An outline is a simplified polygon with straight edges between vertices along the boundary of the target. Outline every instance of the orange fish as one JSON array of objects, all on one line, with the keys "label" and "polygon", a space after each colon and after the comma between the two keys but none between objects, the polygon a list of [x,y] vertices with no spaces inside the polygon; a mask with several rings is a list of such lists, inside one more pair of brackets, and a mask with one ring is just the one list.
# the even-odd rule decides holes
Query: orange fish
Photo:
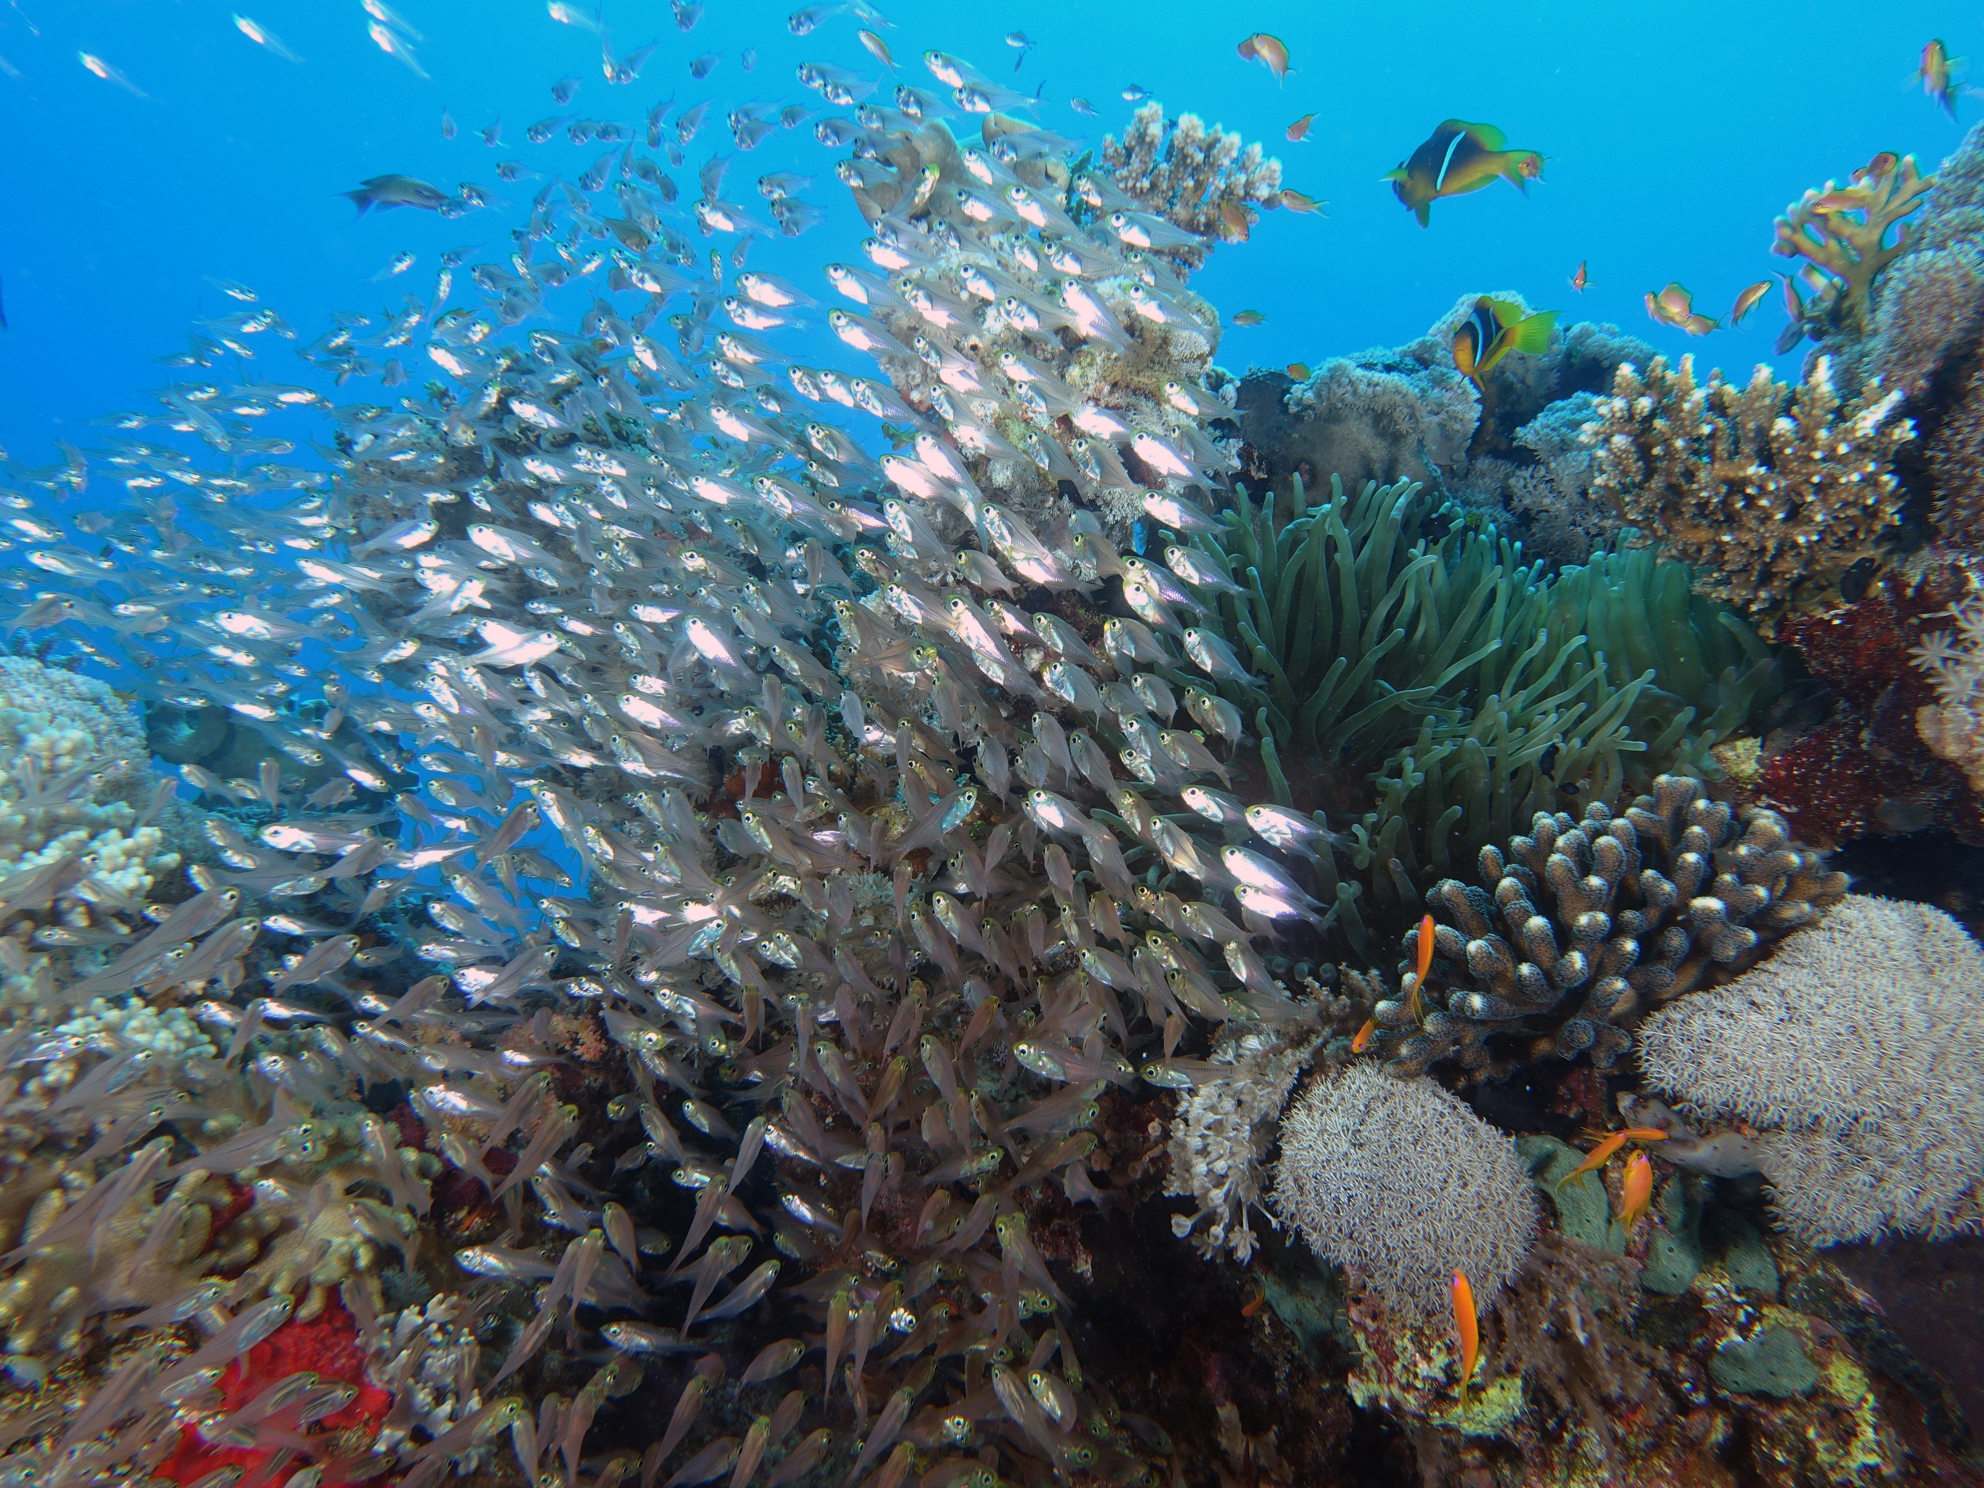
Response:
[{"label": "orange fish", "polygon": [[1245,242],[1250,238],[1252,223],[1244,206],[1230,198],[1222,201],[1220,207],[1221,222],[1231,240]]},{"label": "orange fish", "polygon": [[1294,362],[1287,365],[1285,369],[1288,376],[1295,382],[1306,382],[1311,377],[1311,370],[1306,363]]},{"label": "orange fish", "polygon": [[1587,261],[1581,261],[1569,282],[1576,292],[1582,293],[1588,285]]},{"label": "orange fish", "polygon": [[1433,916],[1426,914],[1422,918],[1416,933],[1415,952],[1415,979],[1411,994],[1411,1006],[1416,1021],[1423,1021],[1422,991],[1431,962],[1435,937]]},{"label": "orange fish", "polygon": [[1276,76],[1278,83],[1283,81],[1289,69],[1287,48],[1279,39],[1268,33],[1254,33],[1238,44],[1237,52],[1243,59],[1260,61]]},{"label": "orange fish", "polygon": [[1935,100],[1954,119],[1956,114],[1955,96],[1964,90],[1953,74],[1962,61],[1949,55],[1946,44],[1940,38],[1929,41],[1923,48],[1916,78],[1921,82],[1925,94]]},{"label": "orange fish", "polygon": [[1868,165],[1855,170],[1852,174],[1852,179],[1857,183],[1865,183],[1881,179],[1894,169],[1898,162],[1898,156],[1892,151],[1877,152]]},{"label": "orange fish", "polygon": [[1254,1297],[1242,1306],[1241,1311],[1242,1317],[1250,1319],[1257,1314],[1265,1303],[1265,1285],[1256,1280]]},{"label": "orange fish", "polygon": [[1292,143],[1304,140],[1308,134],[1316,114],[1312,112],[1303,116],[1287,127],[1285,134],[1287,141]]},{"label": "orange fish", "polygon": [[1460,1352],[1460,1407],[1465,1409],[1467,1387],[1476,1370],[1479,1360],[1479,1342],[1478,1319],[1471,1284],[1464,1273],[1454,1272],[1451,1287],[1454,1316]]},{"label": "orange fish", "polygon": [[1630,1233],[1650,1208],[1653,1189],[1653,1176],[1651,1164],[1643,1152],[1635,1152],[1628,1161],[1623,1187],[1620,1211],[1618,1217],[1620,1223]]},{"label": "orange fish", "polygon": [[1586,1157],[1580,1166],[1560,1180],[1555,1186],[1560,1188],[1575,1179],[1600,1168],[1630,1140],[1649,1142],[1668,1139],[1669,1133],[1662,1129],[1647,1127],[1633,1127],[1613,1133],[1600,1142]]},{"label": "orange fish", "polygon": [[1354,1036],[1350,1047],[1354,1054],[1361,1054],[1369,1048],[1376,1029],[1375,1017],[1366,1020]]},{"label": "orange fish", "polygon": [[1752,284],[1738,293],[1728,321],[1733,326],[1741,323],[1744,318],[1774,286],[1773,281],[1767,280]]}]

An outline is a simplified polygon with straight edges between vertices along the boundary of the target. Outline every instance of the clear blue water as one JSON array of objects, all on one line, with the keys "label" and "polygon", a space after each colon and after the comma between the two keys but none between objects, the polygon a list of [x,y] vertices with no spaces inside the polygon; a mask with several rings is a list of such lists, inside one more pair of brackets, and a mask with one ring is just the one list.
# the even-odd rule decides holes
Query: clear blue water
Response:
[{"label": "clear blue water", "polygon": [[[1005,34],[1019,28],[1035,42],[1016,80],[1044,86],[1043,125],[1096,143],[1128,119],[1127,84],[1261,140],[1286,163],[1286,184],[1329,201],[1329,218],[1270,213],[1247,244],[1221,247],[1195,284],[1226,313],[1259,308],[1267,323],[1227,333],[1223,365],[1278,365],[1412,339],[1465,292],[1512,289],[1571,318],[1613,319],[1669,353],[1692,349],[1730,368],[1767,358],[1783,314],[1773,295],[1741,329],[1696,343],[1647,319],[1640,297],[1678,277],[1712,315],[1785,261],[1769,254],[1772,217],[1806,188],[1847,174],[1882,148],[1914,153],[1931,169],[1962,131],[1911,83],[1921,44],[1940,34],[1958,56],[1984,45],[1975,17],[1951,5],[1525,5],[1516,7],[1013,3],[995,7],[896,3],[887,37],[903,79],[927,85],[920,52],[939,46],[995,76],[1013,76]],[[660,38],[638,83],[607,87],[593,35],[551,21],[541,0],[405,0],[398,10],[423,33],[424,81],[373,45],[358,1],[245,0],[249,14],[305,60],[294,65],[253,44],[209,0],[4,0],[1,24],[0,149],[0,291],[11,328],[0,336],[0,447],[27,463],[58,459],[57,439],[88,446],[92,417],[143,404],[192,320],[240,308],[211,279],[246,282],[309,340],[336,310],[390,311],[406,292],[429,297],[440,250],[480,243],[492,257],[543,181],[498,182],[499,159],[574,176],[605,147],[525,143],[524,127],[556,112],[636,122],[661,98],[714,100],[681,181],[714,151],[736,152],[719,114],[742,100],[819,102],[793,80],[797,63],[818,60],[879,75],[847,14],[795,39],[782,4],[714,5],[686,36],[662,3],[609,3],[604,18],[622,52]],[[1503,185],[1438,205],[1422,231],[1379,179],[1448,116],[1491,122],[1550,160],[1526,197]],[[760,205],[754,179],[771,169],[807,172],[826,220],[801,238],[759,240],[750,262],[813,286],[825,261],[855,258],[861,223],[823,148],[801,127],[733,161],[725,196]],[[499,204],[450,223],[410,209],[358,219],[339,193],[382,171],[491,187]],[[1234,48],[1253,29],[1283,37],[1294,67],[1283,85]],[[291,344],[267,337],[243,380],[304,381]],[[140,99],[84,70],[78,51],[100,55],[149,96]],[[370,282],[387,260],[411,248],[421,259],[403,278]],[[583,85],[569,109],[554,107],[548,85],[569,74]],[[704,83],[689,78],[689,57],[724,54]],[[1308,141],[1286,144],[1285,126],[1314,110]],[[505,142],[487,150],[476,131],[501,116]],[[1581,259],[1592,283],[1581,297],[1566,282]],[[1073,114],[1070,95],[1092,99],[1101,117]],[[460,125],[452,142],[440,134],[444,110]]]}]

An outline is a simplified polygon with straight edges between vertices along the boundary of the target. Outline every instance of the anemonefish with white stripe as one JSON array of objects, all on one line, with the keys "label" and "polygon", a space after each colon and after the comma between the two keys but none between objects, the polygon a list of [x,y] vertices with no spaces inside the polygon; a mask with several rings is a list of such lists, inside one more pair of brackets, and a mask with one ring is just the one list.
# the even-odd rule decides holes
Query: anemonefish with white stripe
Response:
[{"label": "anemonefish with white stripe", "polygon": [[1507,149],[1504,133],[1493,126],[1449,118],[1398,167],[1382,178],[1391,181],[1399,201],[1416,214],[1421,227],[1429,225],[1431,204],[1434,200],[1479,190],[1500,178],[1526,191],[1527,180],[1540,178],[1545,158],[1536,151]]},{"label": "anemonefish with white stripe", "polygon": [[1456,368],[1479,388],[1482,377],[1502,358],[1513,351],[1536,356],[1549,348],[1550,335],[1560,312],[1548,311],[1526,314],[1519,303],[1483,297],[1478,298],[1471,314],[1456,328],[1451,345]]}]

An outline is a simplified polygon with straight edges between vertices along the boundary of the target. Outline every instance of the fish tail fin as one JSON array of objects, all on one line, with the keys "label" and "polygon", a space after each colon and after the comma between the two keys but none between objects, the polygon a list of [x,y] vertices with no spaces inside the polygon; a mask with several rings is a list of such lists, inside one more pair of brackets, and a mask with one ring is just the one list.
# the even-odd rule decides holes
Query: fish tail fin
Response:
[{"label": "fish tail fin", "polygon": [[1550,337],[1560,313],[1556,311],[1545,311],[1530,315],[1521,321],[1514,329],[1512,340],[1512,349],[1529,355],[1539,355],[1548,349]]}]

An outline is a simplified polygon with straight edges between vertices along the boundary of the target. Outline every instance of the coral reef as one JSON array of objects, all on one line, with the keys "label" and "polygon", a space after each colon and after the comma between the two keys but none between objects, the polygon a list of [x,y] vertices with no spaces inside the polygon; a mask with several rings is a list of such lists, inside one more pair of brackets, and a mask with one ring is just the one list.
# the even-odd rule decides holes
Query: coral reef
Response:
[{"label": "coral reef", "polygon": [[1820,286],[1802,310],[1807,334],[1819,340],[1829,333],[1863,334],[1869,324],[1871,291],[1876,277],[1910,247],[1908,218],[1920,209],[1937,178],[1921,176],[1913,156],[1885,156],[1855,177],[1844,189],[1829,180],[1821,190],[1808,190],[1775,224],[1774,254],[1805,261],[1821,276]]},{"label": "coral reef", "polygon": [[[1202,237],[1245,241],[1261,210],[1280,206],[1281,162],[1265,157],[1261,147],[1215,125],[1209,131],[1199,117],[1189,113],[1168,121],[1160,104],[1151,101],[1138,108],[1121,141],[1105,135],[1101,157],[1116,187],[1134,199],[1139,207]],[[1208,249],[1186,244],[1176,251],[1186,268],[1197,268]]]},{"label": "coral reef", "polygon": [[[1514,511],[1513,494],[1518,479],[1538,479],[1538,465],[1564,480],[1562,506],[1595,533],[1610,531],[1619,521],[1609,504],[1593,508],[1586,493],[1582,454],[1565,455],[1551,430],[1565,425],[1568,407],[1583,412],[1582,394],[1604,393],[1621,363],[1647,364],[1653,349],[1607,324],[1576,322],[1558,328],[1547,353],[1503,358],[1483,377],[1486,399],[1455,368],[1452,349],[1454,329],[1471,314],[1480,295],[1466,294],[1421,337],[1404,345],[1324,360],[1299,384],[1277,371],[1252,371],[1240,382],[1235,402],[1244,439],[1243,474],[1251,481],[1280,488],[1295,474],[1317,489],[1333,475],[1353,492],[1370,480],[1384,486],[1411,479],[1493,512]],[[1505,291],[1494,297],[1530,311],[1523,297]]]},{"label": "coral reef", "polygon": [[1242,1265],[1251,1259],[1257,1244],[1250,1218],[1262,1199],[1268,1155],[1278,1137],[1282,1109],[1318,1040],[1311,1038],[1290,1042],[1279,1036],[1250,1032],[1224,1038],[1210,1059],[1219,1068],[1182,1095],[1170,1122],[1169,1150],[1171,1169],[1166,1194],[1192,1197],[1199,1206],[1194,1214],[1173,1216],[1172,1230],[1209,1258],[1228,1251]]},{"label": "coral reef", "polygon": [[1984,953],[1959,924],[1931,907],[1853,895],[1836,904],[1815,927],[1792,938],[1767,960],[1726,985],[1659,1009],[1639,1029],[1639,1063],[1650,1084],[1675,1096],[1697,1120],[1745,1122],[1781,1223],[1810,1245],[1838,1244],[1896,1232],[1937,1236],[1984,1227],[1984,1143],[1977,1138],[1984,1101]]},{"label": "coral reef", "polygon": [[[1437,924],[1432,968],[1423,987],[1414,972],[1402,971],[1398,995],[1374,999],[1377,1037],[1395,1073],[1410,1076],[1452,1059],[1472,1078],[1497,1078],[1519,1060],[1590,1057],[1607,1069],[1633,1044],[1629,1025],[1652,1007],[1691,991],[1712,968],[1737,968],[1755,957],[1760,946],[1808,922],[1846,891],[1843,875],[1825,873],[1817,856],[1792,844],[1783,817],[1751,807],[1739,813],[1704,796],[1700,780],[1662,775],[1619,816],[1595,801],[1578,821],[1565,813],[1535,815],[1529,834],[1481,851],[1479,888],[1443,879],[1427,897]],[[1376,982],[1353,974],[1345,984],[1356,992]]]},{"label": "coral reef", "polygon": [[1344,1266],[1394,1313],[1427,1325],[1452,1317],[1448,1280],[1456,1270],[1468,1276],[1480,1305],[1487,1306],[1515,1276],[1532,1244],[1538,1223],[1536,1194],[1510,1140],[1482,1121],[1453,1095],[1428,1079],[1395,1079],[1371,1062],[1360,1062],[1319,1075],[1301,1094],[1283,1121],[1272,1204],[1283,1221],[1298,1228],[1315,1252]]},{"label": "coral reef", "polygon": [[1587,435],[1595,450],[1591,490],[1674,555],[1694,564],[1701,591],[1739,606],[1768,636],[1784,616],[1836,603],[1847,571],[1879,562],[1881,540],[1898,521],[1904,497],[1891,467],[1898,449],[1913,436],[1910,423],[1896,415],[1902,394],[1869,386],[1862,401],[1843,408],[1826,359],[1820,357],[1795,389],[1777,382],[1763,365],[1741,389],[1712,371],[1706,385],[1697,384],[1692,356],[1675,369],[1657,357],[1644,373],[1622,366]]}]

